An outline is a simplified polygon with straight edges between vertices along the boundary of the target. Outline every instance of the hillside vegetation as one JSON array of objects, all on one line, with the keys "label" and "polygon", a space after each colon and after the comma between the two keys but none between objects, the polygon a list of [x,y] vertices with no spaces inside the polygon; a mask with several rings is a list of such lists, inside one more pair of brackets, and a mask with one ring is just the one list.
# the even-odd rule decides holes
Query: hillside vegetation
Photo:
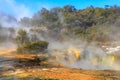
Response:
[{"label": "hillside vegetation", "polygon": [[[72,38],[70,37],[76,38],[80,38],[87,41],[96,41],[100,42],[111,41],[115,39],[116,41],[116,38],[110,38],[114,35],[116,35],[116,37],[119,37],[119,33],[118,29],[120,28],[120,7],[118,6],[112,6],[106,5],[105,8],[94,7],[92,6],[88,7],[85,9],[79,10],[74,7],[75,6],[69,5],[67,5],[62,8],[56,7],[49,10],[48,10],[45,8],[43,8],[38,12],[31,18],[23,17],[25,18],[21,19],[20,23],[25,26],[30,27],[35,27],[39,28],[35,31],[43,33],[46,29],[50,37],[54,37],[54,38],[59,40],[63,40],[69,37]],[[43,32],[38,29],[44,28],[44,30]],[[34,28],[33,32],[35,30]]]},{"label": "hillside vegetation", "polygon": [[[56,7],[49,10],[45,9],[47,8],[42,8],[40,11],[35,14],[34,14],[32,18],[25,17],[20,20],[21,21],[16,21],[14,17],[11,17],[9,16],[7,21],[13,20],[17,22],[23,27],[20,28],[24,28],[27,27],[28,29],[31,28],[29,32],[29,33],[33,33],[38,36],[41,37],[41,36],[46,39],[51,38],[55,40],[60,40],[60,41],[72,38],[78,38],[91,42],[91,41],[104,42],[108,41],[119,40],[120,34],[119,36],[120,20],[120,7],[115,5],[116,6],[111,6],[107,5],[103,8],[96,7],[90,6],[85,9],[80,10],[71,5],[67,5],[62,8]],[[13,40],[15,32],[14,28],[11,28],[5,27],[2,25],[0,25],[0,32],[4,33],[2,34],[0,34],[0,40],[1,42],[7,40]],[[9,35],[3,32],[7,31],[9,34]],[[2,16],[0,16],[1,18],[2,20]],[[113,35],[114,37],[113,39]]]}]

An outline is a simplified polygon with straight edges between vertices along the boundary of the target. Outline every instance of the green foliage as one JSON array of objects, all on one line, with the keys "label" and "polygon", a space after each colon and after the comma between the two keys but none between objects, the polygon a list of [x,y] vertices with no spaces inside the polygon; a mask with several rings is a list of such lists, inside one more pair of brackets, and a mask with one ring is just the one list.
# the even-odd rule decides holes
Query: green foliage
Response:
[{"label": "green foliage", "polygon": [[27,32],[25,30],[21,29],[18,31],[18,34],[16,38],[16,43],[17,41],[18,46],[20,46],[24,44],[29,42],[29,38]]},{"label": "green foliage", "polygon": [[46,48],[47,50],[48,42],[44,41],[36,40],[38,38],[31,39],[30,41],[30,37],[29,39],[28,35],[26,31],[21,29],[21,30],[18,31],[18,36],[16,37],[16,41],[18,45],[17,51],[19,52],[17,53],[38,53],[44,51]]},{"label": "green foliage", "polygon": [[48,43],[44,41],[38,41],[36,42],[32,41],[26,44],[21,45],[23,46],[17,48],[17,52],[20,53],[38,53],[44,51],[46,48],[47,50]]},{"label": "green foliage", "polygon": [[[109,39],[108,33],[109,27],[106,28],[104,25],[111,26],[111,25],[119,27],[120,26],[119,22],[120,18],[120,7],[118,6],[112,6],[106,5],[105,8],[94,7],[92,6],[85,8],[87,9],[79,10],[74,7],[75,6],[69,5],[67,5],[62,8],[57,7],[50,10],[48,10],[45,8],[43,8],[30,19],[32,20],[30,20],[27,18],[22,19],[21,21],[23,21],[27,22],[31,21],[31,25],[33,26],[40,27],[46,27],[50,33],[50,34],[55,35],[60,38],[60,36],[62,37],[67,34],[72,35],[75,37],[81,38],[88,41],[93,41],[91,40],[100,41],[108,41]],[[63,30],[66,29],[68,30],[65,33],[61,30]],[[63,36],[60,35],[62,34]],[[105,27],[105,31],[104,29]],[[26,21],[27,20],[29,21]]]},{"label": "green foliage", "polygon": [[18,52],[19,50],[23,53],[38,53],[44,51],[46,48],[47,50],[48,43],[44,41],[39,41],[35,42],[37,41],[33,41],[26,44],[23,44],[21,48],[19,49],[18,47]]}]

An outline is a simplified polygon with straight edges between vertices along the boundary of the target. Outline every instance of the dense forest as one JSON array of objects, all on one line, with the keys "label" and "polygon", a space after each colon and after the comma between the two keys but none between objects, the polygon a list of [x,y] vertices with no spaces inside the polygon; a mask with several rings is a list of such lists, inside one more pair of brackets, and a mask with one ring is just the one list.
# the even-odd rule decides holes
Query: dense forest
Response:
[{"label": "dense forest", "polygon": [[[84,9],[82,9],[80,10],[71,5],[67,5],[62,8],[58,7],[53,8],[49,10],[45,8],[43,8],[38,12],[32,16],[32,18],[25,17],[18,21],[13,17],[4,14],[0,14],[1,20],[0,18],[1,23],[0,28],[0,32],[5,34],[0,34],[0,41],[5,41],[4,39],[9,36],[10,40],[13,38],[14,38],[15,28],[17,27],[3,27],[6,26],[10,26],[6,24],[12,24],[10,25],[15,26],[19,24],[20,28],[28,29],[26,30],[27,32],[29,28],[29,33],[33,36],[34,36],[40,39],[48,40],[48,37],[50,41],[50,39],[59,40],[61,41],[70,39],[74,38],[79,38],[86,41],[91,42],[91,41],[102,42],[110,41],[119,40],[120,36],[119,32],[120,24],[120,7],[115,5],[116,6],[111,6],[107,5],[106,4],[104,8],[102,8],[90,6]],[[5,25],[3,25],[2,20],[3,22],[3,17],[6,17],[4,22],[6,21]],[[5,33],[6,30],[9,34]],[[117,36],[114,36],[115,35]]]}]

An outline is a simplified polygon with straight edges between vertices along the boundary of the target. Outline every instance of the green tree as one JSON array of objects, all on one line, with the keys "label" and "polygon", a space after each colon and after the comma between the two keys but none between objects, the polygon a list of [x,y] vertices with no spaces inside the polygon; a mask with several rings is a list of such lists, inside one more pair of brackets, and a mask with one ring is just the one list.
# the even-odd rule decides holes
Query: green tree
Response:
[{"label": "green tree", "polygon": [[17,49],[18,53],[38,53],[44,51],[46,48],[47,50],[48,45],[48,43],[49,42],[43,41],[38,40],[34,34],[35,37],[33,37],[33,34],[32,37],[32,39],[30,39],[31,35],[29,38],[28,34],[25,30],[21,29],[18,31],[18,36],[16,37],[16,41],[18,46]]},{"label": "green tree", "polygon": [[16,38],[16,43],[17,41],[18,46],[20,46],[29,42],[29,38],[27,32],[25,30],[21,29],[18,31],[18,34]]}]

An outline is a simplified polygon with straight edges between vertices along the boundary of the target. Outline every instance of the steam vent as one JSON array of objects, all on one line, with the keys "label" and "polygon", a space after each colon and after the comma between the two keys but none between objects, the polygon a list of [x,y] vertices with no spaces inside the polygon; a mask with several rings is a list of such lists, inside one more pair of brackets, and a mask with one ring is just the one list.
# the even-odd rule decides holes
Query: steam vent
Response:
[{"label": "steam vent", "polygon": [[0,80],[120,80],[120,0],[0,0]]}]

